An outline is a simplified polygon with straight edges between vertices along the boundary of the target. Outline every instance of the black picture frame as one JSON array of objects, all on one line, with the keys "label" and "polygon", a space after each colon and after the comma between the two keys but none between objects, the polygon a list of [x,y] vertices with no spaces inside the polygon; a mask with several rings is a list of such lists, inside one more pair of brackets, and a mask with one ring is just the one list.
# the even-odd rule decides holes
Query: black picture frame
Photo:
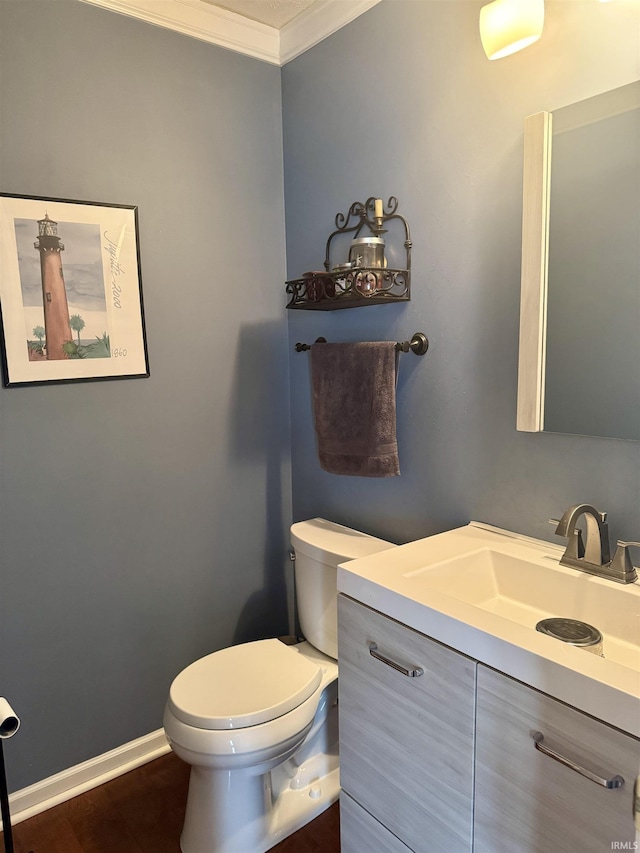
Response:
[{"label": "black picture frame", "polygon": [[144,317],[138,229],[138,207],[37,196],[0,193],[0,310],[3,383],[5,387],[145,377],[150,376]]}]

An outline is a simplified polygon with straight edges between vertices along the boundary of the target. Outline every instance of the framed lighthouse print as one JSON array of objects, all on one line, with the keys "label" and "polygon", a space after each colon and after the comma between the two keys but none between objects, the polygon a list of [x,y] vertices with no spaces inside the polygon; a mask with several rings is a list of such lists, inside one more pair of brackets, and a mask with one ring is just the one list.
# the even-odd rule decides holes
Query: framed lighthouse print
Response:
[{"label": "framed lighthouse print", "polygon": [[143,310],[136,207],[39,197],[0,194],[0,312],[2,328],[2,371],[5,386],[142,377],[149,375]]}]

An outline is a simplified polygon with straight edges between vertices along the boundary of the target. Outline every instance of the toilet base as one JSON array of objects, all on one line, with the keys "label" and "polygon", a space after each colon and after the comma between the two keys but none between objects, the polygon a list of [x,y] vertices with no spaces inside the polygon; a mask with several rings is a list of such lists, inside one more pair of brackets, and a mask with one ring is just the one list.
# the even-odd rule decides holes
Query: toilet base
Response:
[{"label": "toilet base", "polygon": [[315,818],[338,799],[340,790],[337,691],[337,680],[332,680],[324,690],[313,723],[297,746],[282,745],[282,754],[290,757],[261,773],[253,767],[228,771],[192,764],[185,818],[181,839],[181,853],[264,853]]},{"label": "toilet base", "polygon": [[[264,845],[260,849],[259,853],[263,853],[314,819],[338,800],[340,791],[338,756],[322,755],[313,758],[301,767],[299,775],[292,780],[287,780],[288,784],[280,793],[273,810]],[[272,774],[274,784],[282,769],[278,767]]]},{"label": "toilet base", "polygon": [[[181,840],[181,853],[264,853],[315,818],[338,800],[340,791],[338,751],[330,754],[316,754],[296,767],[295,757],[262,776],[239,775],[235,772],[226,774],[192,766],[187,809]],[[231,802],[242,804],[244,819],[238,820]],[[227,838],[221,847],[216,839],[222,836]],[[255,818],[246,820],[250,813]]]}]

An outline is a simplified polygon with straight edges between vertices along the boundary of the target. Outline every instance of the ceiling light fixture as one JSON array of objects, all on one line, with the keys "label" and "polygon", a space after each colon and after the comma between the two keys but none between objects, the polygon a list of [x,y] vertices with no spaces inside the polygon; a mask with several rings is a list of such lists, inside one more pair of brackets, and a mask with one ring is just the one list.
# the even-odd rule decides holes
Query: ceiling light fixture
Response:
[{"label": "ceiling light fixture", "polygon": [[519,51],[539,39],[542,32],[544,20],[544,0],[492,0],[494,1],[482,7],[480,11],[480,32],[482,44],[486,54],[490,60],[498,59]]}]

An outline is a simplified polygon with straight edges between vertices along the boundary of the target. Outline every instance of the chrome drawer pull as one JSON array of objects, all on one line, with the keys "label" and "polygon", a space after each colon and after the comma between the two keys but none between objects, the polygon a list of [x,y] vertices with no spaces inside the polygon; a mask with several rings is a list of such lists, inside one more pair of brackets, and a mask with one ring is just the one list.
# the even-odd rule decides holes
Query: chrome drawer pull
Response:
[{"label": "chrome drawer pull", "polygon": [[396,670],[407,677],[418,677],[423,675],[424,671],[421,667],[409,665],[406,666],[389,658],[384,656],[377,651],[378,647],[376,643],[374,642],[369,644],[369,651],[371,656]]},{"label": "chrome drawer pull", "polygon": [[603,778],[583,767],[544,744],[544,737],[542,733],[538,731],[533,731],[531,735],[535,743],[535,748],[539,751],[580,774],[588,779],[605,788],[610,789],[621,788],[624,784],[624,779],[620,775],[616,775],[609,779]]}]

